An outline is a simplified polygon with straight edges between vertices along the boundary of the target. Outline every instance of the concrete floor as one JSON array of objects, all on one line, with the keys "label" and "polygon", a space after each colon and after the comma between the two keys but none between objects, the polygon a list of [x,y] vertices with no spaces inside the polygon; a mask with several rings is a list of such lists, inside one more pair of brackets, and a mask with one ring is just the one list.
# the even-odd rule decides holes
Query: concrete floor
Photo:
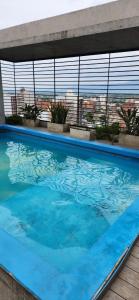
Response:
[{"label": "concrete floor", "polygon": [[11,275],[7,273],[2,269],[0,267],[0,300],[33,300],[38,299],[34,297],[14,279]]}]

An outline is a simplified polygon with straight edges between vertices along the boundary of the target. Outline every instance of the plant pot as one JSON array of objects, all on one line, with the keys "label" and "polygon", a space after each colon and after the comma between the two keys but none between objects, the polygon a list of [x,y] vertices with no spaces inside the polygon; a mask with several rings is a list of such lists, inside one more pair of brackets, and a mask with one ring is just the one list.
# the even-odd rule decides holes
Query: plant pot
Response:
[{"label": "plant pot", "polygon": [[137,136],[126,134],[120,133],[119,138],[119,144],[124,145],[122,146],[127,146],[132,147],[139,148],[139,136]]},{"label": "plant pot", "polygon": [[48,122],[43,120],[39,120],[39,126],[42,127],[47,128],[47,124]]},{"label": "plant pot", "polygon": [[69,125],[67,124],[60,124],[48,122],[47,125],[48,130],[54,132],[60,133],[69,131]]},{"label": "plant pot", "polygon": [[113,143],[118,143],[119,141],[119,135],[110,134],[110,141]]},{"label": "plant pot", "polygon": [[39,124],[39,120],[25,119],[24,117],[23,121],[23,125],[29,127],[33,128],[34,127],[38,126]]},{"label": "plant pot", "polygon": [[79,127],[78,127],[74,126],[76,127],[71,127],[70,130],[70,134],[73,138],[74,137],[87,140],[95,140],[96,138],[95,130],[88,130],[87,128]]}]

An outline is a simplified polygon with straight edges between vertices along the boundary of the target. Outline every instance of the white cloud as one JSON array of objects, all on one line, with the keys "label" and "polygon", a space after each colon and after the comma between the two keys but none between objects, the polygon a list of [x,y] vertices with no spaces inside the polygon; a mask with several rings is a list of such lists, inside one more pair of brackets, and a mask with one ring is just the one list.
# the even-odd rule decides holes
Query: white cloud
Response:
[{"label": "white cloud", "polygon": [[0,2],[0,28],[3,28],[31,21],[48,17],[76,10],[85,8],[90,6],[97,5],[108,2],[117,1],[115,0],[59,0],[61,1],[55,0],[50,0],[52,1],[46,0],[6,0],[2,1],[2,0]]}]

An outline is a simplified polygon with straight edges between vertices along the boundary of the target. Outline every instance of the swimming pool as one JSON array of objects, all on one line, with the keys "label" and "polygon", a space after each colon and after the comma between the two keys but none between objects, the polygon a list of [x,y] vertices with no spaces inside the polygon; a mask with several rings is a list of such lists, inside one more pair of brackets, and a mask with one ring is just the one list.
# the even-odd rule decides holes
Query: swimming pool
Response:
[{"label": "swimming pool", "polygon": [[8,270],[23,284],[41,299],[57,300],[74,299],[89,300],[94,294],[126,247],[130,244],[139,230],[139,156],[138,151],[123,150],[122,148],[94,144],[58,136],[52,134],[40,133],[34,131],[6,126],[1,126],[0,141],[0,230],[0,237],[7,237],[6,241],[17,252],[20,257],[26,256],[29,270],[35,269],[34,273],[28,275],[25,282],[25,271],[19,258],[13,260],[16,266],[12,266],[12,259],[5,262],[5,252],[1,256],[1,264]]}]

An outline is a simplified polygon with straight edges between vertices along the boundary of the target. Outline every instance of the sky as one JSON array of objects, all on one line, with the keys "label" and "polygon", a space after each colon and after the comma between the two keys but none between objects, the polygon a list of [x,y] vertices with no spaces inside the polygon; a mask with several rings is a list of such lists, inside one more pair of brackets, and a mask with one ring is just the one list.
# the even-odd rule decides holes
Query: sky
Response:
[{"label": "sky", "polygon": [[76,10],[85,8],[91,6],[95,6],[104,3],[115,1],[116,0],[0,0],[0,29],[20,24],[27,22],[36,20],[49,17]]}]

